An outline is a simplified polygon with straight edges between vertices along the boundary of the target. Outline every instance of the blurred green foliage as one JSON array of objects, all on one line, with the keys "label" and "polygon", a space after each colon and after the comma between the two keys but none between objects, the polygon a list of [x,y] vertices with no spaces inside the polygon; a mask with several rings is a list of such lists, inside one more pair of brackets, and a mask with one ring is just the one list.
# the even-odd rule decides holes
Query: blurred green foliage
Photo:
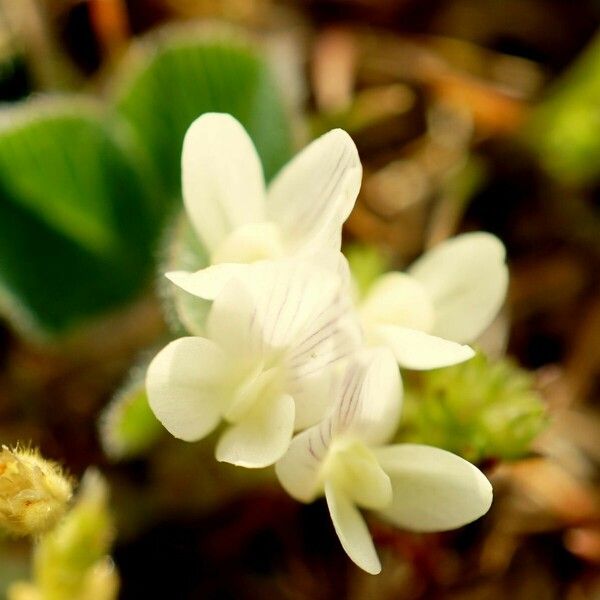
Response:
[{"label": "blurred green foliage", "polygon": [[145,176],[116,128],[110,128],[103,121],[99,107],[77,100],[29,102],[4,111],[4,126],[0,130],[0,298],[2,306],[21,328],[52,334],[64,330],[88,316],[114,306],[132,297],[149,277],[151,251],[157,230],[153,197]]},{"label": "blurred green foliage", "polygon": [[515,459],[527,454],[532,440],[544,427],[547,420],[543,402],[533,388],[531,376],[506,359],[491,362],[485,355],[479,353],[472,359],[459,365],[422,373],[405,382],[405,393],[403,419],[399,435],[400,440],[437,446],[453,452],[472,462],[478,463],[486,459]]},{"label": "blurred green foliage", "polygon": [[527,138],[539,155],[543,165],[549,173],[565,183],[575,185],[583,185],[595,183],[600,176],[600,35],[597,35],[571,68],[562,77],[548,96],[535,110],[529,123],[524,132]]},{"label": "blurred green foliage", "polygon": [[208,32],[203,39],[197,35],[167,38],[168,43],[161,42],[142,59],[138,59],[138,66],[122,85],[117,95],[116,108],[131,124],[150,157],[167,193],[177,199],[180,194],[180,157],[183,137],[190,123],[201,114],[207,112],[224,112],[232,114],[243,124],[256,146],[268,181],[291,156],[291,142],[289,126],[278,91],[270,76],[266,63],[249,45],[224,34],[212,34]]},{"label": "blurred green foliage", "polygon": [[105,409],[100,422],[100,438],[105,454],[115,460],[119,460],[134,457],[140,455],[155,443],[164,431],[163,427],[154,415],[149,406],[144,383],[145,369],[135,368],[136,374],[115,396]]}]

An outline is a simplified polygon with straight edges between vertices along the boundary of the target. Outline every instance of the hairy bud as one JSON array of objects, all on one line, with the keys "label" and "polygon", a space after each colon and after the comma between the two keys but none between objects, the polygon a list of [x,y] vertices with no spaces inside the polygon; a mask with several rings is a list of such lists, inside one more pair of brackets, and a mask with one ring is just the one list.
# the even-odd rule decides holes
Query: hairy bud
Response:
[{"label": "hairy bud", "polygon": [[57,464],[42,457],[37,450],[17,448],[11,450],[4,445],[0,452],[0,526],[15,535],[36,535],[52,529],[64,514],[72,494],[72,483]]}]

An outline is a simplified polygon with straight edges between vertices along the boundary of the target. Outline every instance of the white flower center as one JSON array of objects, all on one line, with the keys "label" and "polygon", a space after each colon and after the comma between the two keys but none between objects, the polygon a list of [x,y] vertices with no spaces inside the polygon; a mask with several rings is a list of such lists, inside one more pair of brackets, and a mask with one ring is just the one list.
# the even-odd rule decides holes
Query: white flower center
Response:
[{"label": "white flower center", "polygon": [[222,241],[211,257],[212,264],[225,263],[251,263],[256,261],[280,258],[285,254],[285,250],[279,227],[271,222],[247,223],[237,228]]}]

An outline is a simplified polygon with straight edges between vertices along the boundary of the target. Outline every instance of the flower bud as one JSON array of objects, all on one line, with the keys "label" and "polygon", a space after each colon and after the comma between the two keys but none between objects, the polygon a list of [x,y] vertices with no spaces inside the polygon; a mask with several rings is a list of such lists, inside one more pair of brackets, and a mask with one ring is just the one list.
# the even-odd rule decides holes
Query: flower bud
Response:
[{"label": "flower bud", "polygon": [[99,425],[100,440],[106,454],[113,460],[121,460],[141,455],[150,449],[163,433],[164,429],[153,413],[149,406],[145,386],[144,378],[147,366],[143,369],[137,368],[132,371],[131,379],[120,389],[104,410]]},{"label": "flower bud", "polygon": [[535,390],[531,375],[506,359],[491,361],[482,354],[478,354],[471,360],[461,364],[420,374],[417,380],[406,381],[403,423],[398,437],[400,441],[436,446],[457,454],[474,463],[492,459],[514,460],[527,454],[532,441],[544,428],[548,420],[542,399]]},{"label": "flower bud", "polygon": [[119,584],[118,572],[108,554],[115,535],[113,521],[108,505],[108,486],[98,471],[90,469],[85,474],[74,502],[68,513],[53,530],[39,537],[34,548],[32,577],[30,582],[18,581],[12,584],[8,591],[8,600],[114,600],[118,596]]},{"label": "flower bud", "polygon": [[11,450],[4,445],[0,452],[0,526],[15,535],[36,535],[53,528],[65,512],[72,493],[72,484],[57,464],[42,457],[37,450],[17,448]]}]

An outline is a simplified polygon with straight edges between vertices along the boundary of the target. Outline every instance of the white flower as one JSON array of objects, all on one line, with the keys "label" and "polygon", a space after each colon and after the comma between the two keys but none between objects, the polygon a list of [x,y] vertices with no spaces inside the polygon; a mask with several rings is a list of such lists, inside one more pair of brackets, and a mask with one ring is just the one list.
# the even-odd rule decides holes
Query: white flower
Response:
[{"label": "white flower", "polygon": [[248,267],[244,277],[238,275],[227,283],[214,301],[207,320],[207,337],[184,337],[170,343],[154,358],[147,372],[146,384],[150,405],[157,417],[174,436],[187,441],[198,440],[212,432],[222,420],[227,424],[217,444],[217,460],[252,468],[264,467],[275,462],[287,449],[295,428],[307,427],[322,418],[330,403],[330,382],[336,362],[354,351],[358,343],[358,327],[340,290],[339,278],[333,272],[297,261],[267,261]]},{"label": "white flower", "polygon": [[410,267],[407,273],[391,272],[378,278],[360,304],[359,309],[367,341],[372,345],[386,345],[392,350],[400,366],[412,369],[429,369],[442,367],[465,361],[473,356],[473,349],[462,344],[472,342],[491,323],[504,301],[508,280],[504,246],[494,235],[478,232],[458,236],[442,243],[426,253]]},{"label": "white flower", "polygon": [[266,189],[260,160],[250,138],[239,122],[229,114],[207,113],[195,120],[186,133],[182,156],[182,181],[184,204],[191,223],[208,251],[211,266],[198,272],[194,278],[184,271],[166,274],[174,283],[197,296],[211,300],[231,276],[244,270],[246,264],[262,260],[289,257],[309,258],[322,265],[327,262],[336,269],[341,242],[341,227],[353,208],[361,184],[362,168],[355,145],[347,133],[339,129],[332,130],[311,143],[283,168]]},{"label": "white flower", "polygon": [[336,404],[326,419],[294,438],[287,453],[276,464],[277,477],[288,493],[300,501],[309,502],[324,494],[334,526],[343,547],[351,559],[365,571],[375,574],[382,569],[367,526],[358,508],[373,509],[392,522],[404,528],[420,531],[439,531],[459,527],[483,515],[489,508],[492,498],[492,489],[487,479],[476,467],[459,457],[438,448],[415,444],[385,445],[396,429],[400,411],[401,386],[396,362],[388,349],[381,348],[361,353],[348,368],[337,389]]}]

